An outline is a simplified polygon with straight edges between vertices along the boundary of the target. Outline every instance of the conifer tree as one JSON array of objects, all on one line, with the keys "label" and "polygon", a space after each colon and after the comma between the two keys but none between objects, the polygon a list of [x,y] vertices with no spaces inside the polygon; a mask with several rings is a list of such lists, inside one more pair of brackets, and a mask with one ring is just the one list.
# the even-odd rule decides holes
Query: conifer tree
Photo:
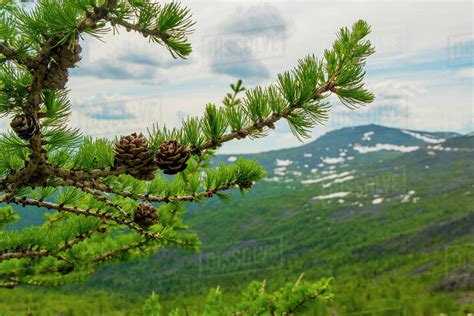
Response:
[{"label": "conifer tree", "polygon": [[255,160],[239,159],[235,163],[212,166],[209,158],[225,142],[266,137],[277,121],[286,120],[295,136],[300,140],[309,137],[311,129],[328,118],[330,107],[328,97],[335,94],[345,106],[353,108],[372,102],[374,96],[363,87],[365,59],[375,51],[367,37],[371,29],[365,21],[358,21],[350,28],[341,28],[332,46],[320,59],[312,54],[300,59],[293,70],[281,73],[270,86],[244,89],[241,81],[232,86],[222,105],[208,103],[202,116],[185,118],[180,128],[171,129],[157,125],[149,127],[145,134],[117,135],[115,140],[89,137],[68,125],[69,116],[74,109],[68,98],[67,82],[70,69],[80,66],[82,40],[87,36],[101,39],[107,32],[131,31],[139,33],[149,41],[164,46],[174,58],[187,58],[192,50],[188,37],[194,26],[190,11],[177,2],[159,3],[149,0],[39,0],[28,11],[10,0],[2,0],[0,10],[0,114],[10,120],[10,127],[0,134],[0,202],[0,228],[19,218],[12,206],[19,205],[50,210],[44,223],[18,231],[0,230],[0,287],[11,288],[21,285],[52,286],[84,280],[105,263],[144,257],[162,247],[178,247],[195,250],[201,245],[196,235],[188,231],[182,216],[189,203],[199,203],[215,196],[228,201],[228,192],[236,188],[245,192],[266,173]]}]

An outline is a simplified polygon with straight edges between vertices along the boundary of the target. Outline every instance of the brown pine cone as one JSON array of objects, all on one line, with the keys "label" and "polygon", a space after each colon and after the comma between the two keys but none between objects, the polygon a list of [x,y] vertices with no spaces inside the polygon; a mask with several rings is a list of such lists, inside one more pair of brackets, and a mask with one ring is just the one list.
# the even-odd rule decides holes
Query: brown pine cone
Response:
[{"label": "brown pine cone", "polygon": [[170,141],[164,141],[160,146],[156,154],[156,161],[159,168],[163,170],[164,173],[170,175],[175,174],[184,170],[187,166],[186,162],[187,162],[191,155],[185,146],[174,140]]},{"label": "brown pine cone", "polygon": [[123,136],[115,145],[115,154],[114,165],[117,167],[122,166],[126,167],[129,174],[140,180],[151,180],[154,178],[154,174],[158,169],[155,161],[150,149],[150,144],[146,142],[144,135],[134,133],[127,136]]},{"label": "brown pine cone", "polygon": [[147,228],[157,223],[158,221],[158,215],[154,206],[150,204],[146,203],[147,204],[141,204],[135,209],[134,214],[134,219],[133,217],[134,222],[141,226],[142,227]]},{"label": "brown pine cone", "polygon": [[14,117],[10,124],[11,127],[14,131],[21,139],[28,140],[30,139],[39,132],[39,127],[37,123],[33,117],[28,115],[19,114]]}]

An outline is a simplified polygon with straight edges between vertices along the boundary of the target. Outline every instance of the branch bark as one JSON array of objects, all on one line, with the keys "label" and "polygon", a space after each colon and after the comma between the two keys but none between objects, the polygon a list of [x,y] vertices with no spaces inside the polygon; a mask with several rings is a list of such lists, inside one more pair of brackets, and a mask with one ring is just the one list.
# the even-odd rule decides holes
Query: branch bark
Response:
[{"label": "branch bark", "polygon": [[32,199],[16,197],[11,197],[5,196],[0,198],[0,202],[14,203],[23,206],[27,205],[45,208],[74,214],[87,216],[94,217],[115,222],[116,224],[124,225],[146,237],[152,239],[160,239],[162,236],[159,234],[153,234],[148,232],[128,218],[122,218],[109,212],[95,212],[89,209],[84,209],[42,201]]},{"label": "branch bark", "polygon": [[7,60],[11,60],[14,61],[19,64],[25,66],[29,69],[33,68],[35,64],[34,60],[30,57],[22,56],[14,49],[9,46],[8,45],[8,44],[4,42],[0,42],[0,54],[4,55],[7,59]]}]

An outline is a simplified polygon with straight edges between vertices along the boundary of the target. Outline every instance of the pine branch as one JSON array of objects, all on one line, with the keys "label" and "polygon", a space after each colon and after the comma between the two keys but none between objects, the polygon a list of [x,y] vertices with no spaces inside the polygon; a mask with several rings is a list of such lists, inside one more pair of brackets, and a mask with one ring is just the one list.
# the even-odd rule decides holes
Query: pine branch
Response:
[{"label": "pine branch", "polygon": [[53,251],[45,250],[47,249],[37,250],[33,251],[33,250],[10,252],[0,253],[0,262],[6,260],[33,257],[54,256],[58,256],[62,252],[67,250],[71,248],[75,245],[79,243],[92,236],[95,230],[90,230],[85,233],[81,234],[70,240],[60,247]]},{"label": "pine branch", "polygon": [[11,60],[16,62],[20,65],[26,66],[29,69],[33,68],[35,64],[34,60],[28,57],[22,56],[14,49],[10,47],[4,42],[0,42],[0,55],[1,55],[5,56],[7,60]]},{"label": "pine branch", "polygon": [[[126,14],[118,12],[114,18],[113,13],[108,19],[115,28],[118,25],[123,26],[128,31],[135,31],[154,42],[165,45],[173,57],[185,58],[191,53],[192,49],[187,37],[193,31],[192,28],[195,24],[191,19],[191,15],[189,9],[180,7],[180,3],[173,2],[163,5],[150,1],[146,0],[141,2],[129,2],[130,7],[125,6],[122,9]],[[135,21],[129,21],[132,16]]]},{"label": "pine branch", "polygon": [[109,206],[118,210],[121,214],[123,216],[126,218],[130,215],[119,205],[113,202],[101,193],[101,192],[87,187],[81,186],[81,190],[92,195],[97,201],[100,201]]},{"label": "pine branch", "polygon": [[65,212],[79,215],[83,215],[87,217],[94,217],[109,221],[112,221],[118,224],[124,225],[146,237],[152,239],[159,239],[161,238],[160,234],[154,234],[146,232],[146,230],[139,226],[131,220],[119,217],[109,212],[100,212],[94,211],[90,209],[81,209],[77,207],[74,207],[42,201],[21,197],[3,196],[0,200],[0,202],[12,203],[24,206],[27,205],[32,206],[41,207],[52,210],[56,210],[60,212]]},{"label": "pine branch", "polygon": [[6,260],[23,258],[30,257],[37,257],[50,255],[49,254],[47,250],[40,250],[38,251],[28,251],[12,252],[8,252],[0,254],[0,262]]},{"label": "pine branch", "polygon": [[[10,272],[0,274],[0,287],[14,287],[22,284],[49,286],[83,279],[89,276],[100,263],[115,259],[124,260],[169,245],[195,249],[200,245],[196,235],[182,233],[187,227],[181,222],[187,202],[197,202],[216,195],[225,201],[230,200],[223,192],[239,186],[242,192],[266,175],[259,163],[240,159],[232,165],[222,164],[211,170],[206,162],[217,148],[232,140],[263,137],[283,118],[298,139],[309,137],[311,129],[328,118],[329,104],[322,101],[332,94],[337,95],[342,103],[352,108],[371,102],[374,97],[363,85],[365,59],[374,52],[370,42],[363,39],[371,30],[364,21],[357,21],[351,29],[342,28],[331,50],[325,51],[323,60],[311,56],[301,59],[294,70],[282,73],[274,85],[246,90],[244,98],[238,94],[245,91],[240,80],[220,105],[208,104],[202,116],[185,119],[181,129],[150,128],[148,138],[135,133],[118,139],[115,144],[108,140],[83,137],[78,131],[67,126],[71,108],[65,87],[69,71],[80,59],[80,35],[86,34],[99,38],[108,30],[108,22],[115,29],[119,26],[138,32],[152,41],[166,46],[173,56],[187,57],[192,50],[187,38],[193,25],[189,10],[174,2],[163,5],[148,0],[140,1],[105,0],[99,3],[82,1],[40,1],[33,10],[11,9],[16,23],[2,19],[2,26],[8,34],[0,44],[0,52],[8,61],[0,65],[0,114],[14,115],[11,124],[13,132],[0,134],[0,192],[4,192],[0,202],[39,207],[57,211],[49,216],[44,226],[26,229],[20,233],[5,232],[0,251],[0,263],[13,264]],[[301,307],[317,293],[325,295],[326,284],[318,285],[322,292],[315,288],[295,293],[293,289],[300,286],[299,282],[292,287],[287,286],[266,301],[273,315],[290,305],[289,314]],[[12,211],[2,210],[1,226],[16,219]],[[291,298],[291,304],[283,306],[277,304],[284,297]],[[168,175],[175,175],[170,179],[158,176],[159,170]],[[263,286],[256,291],[264,296]],[[151,203],[161,203],[157,210]]]},{"label": "pine branch", "polygon": [[97,183],[93,184],[91,183],[89,184],[95,187],[95,188],[105,192],[117,195],[135,200],[139,200],[157,203],[187,202],[197,201],[203,198],[210,198],[219,192],[228,190],[234,188],[238,187],[246,189],[250,188],[251,183],[245,183],[238,181],[234,181],[224,184],[212,189],[208,189],[202,192],[196,194],[188,195],[160,196],[157,196],[149,194],[134,194],[130,192],[124,191],[115,190],[110,186],[103,184],[98,185]]},{"label": "pine branch", "polygon": [[111,260],[118,257],[123,254],[131,250],[133,250],[142,247],[148,243],[150,242],[150,240],[144,239],[140,241],[140,242],[124,246],[118,249],[111,251],[108,252],[94,258],[92,261],[93,264],[96,265],[103,263],[103,262]]}]

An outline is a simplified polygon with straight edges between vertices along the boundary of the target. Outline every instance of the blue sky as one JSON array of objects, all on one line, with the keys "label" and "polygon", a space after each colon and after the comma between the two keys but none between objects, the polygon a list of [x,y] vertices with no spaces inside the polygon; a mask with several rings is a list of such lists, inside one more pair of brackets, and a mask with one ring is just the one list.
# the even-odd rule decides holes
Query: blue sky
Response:
[{"label": "blue sky", "polygon": [[[197,30],[190,37],[194,52],[188,60],[174,60],[163,47],[148,43],[143,37],[123,31],[118,35],[106,35],[104,43],[88,37],[82,43],[84,54],[80,67],[73,71],[68,85],[73,103],[72,124],[92,136],[103,137],[144,131],[154,123],[179,126],[181,118],[187,115],[199,115],[207,102],[220,103],[227,92],[229,84],[241,78],[247,87],[271,84],[279,73],[295,66],[297,59],[311,53],[321,56],[324,49],[330,46],[338,29],[362,18],[372,25],[373,32],[370,37],[378,52],[367,61],[367,86],[376,93],[376,101],[367,107],[353,111],[345,108],[334,97],[330,118],[326,125],[314,128],[313,139],[335,128],[373,123],[405,128],[433,131],[454,131],[464,133],[473,131],[473,62],[474,50],[472,1],[343,1],[307,1],[303,2],[277,1],[270,2],[248,1],[182,1],[192,9]],[[284,122],[265,140],[235,142],[223,147],[222,152],[256,152],[299,145]]]}]

